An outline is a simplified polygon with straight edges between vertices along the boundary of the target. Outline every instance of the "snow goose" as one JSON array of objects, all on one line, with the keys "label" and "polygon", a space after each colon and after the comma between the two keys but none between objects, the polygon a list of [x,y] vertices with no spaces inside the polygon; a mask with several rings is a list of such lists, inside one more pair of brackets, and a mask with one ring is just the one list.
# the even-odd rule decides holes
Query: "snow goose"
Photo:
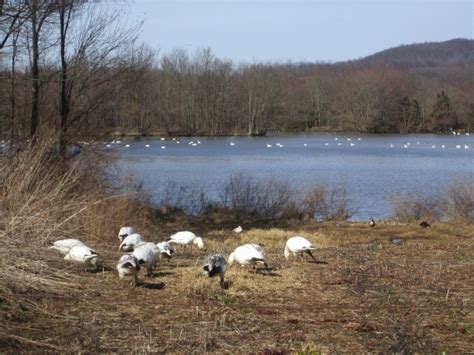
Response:
[{"label": "snow goose", "polygon": [[133,251],[134,247],[138,245],[139,244],[144,242],[144,238],[139,234],[138,233],[134,233],[124,238],[119,247],[120,252],[121,251]]},{"label": "snow goose", "polygon": [[135,288],[137,284],[137,275],[140,270],[140,265],[138,259],[134,255],[130,254],[122,255],[116,267],[119,274],[119,278],[122,279],[126,276],[132,276],[134,281]]},{"label": "snow goose", "polygon": [[153,268],[158,260],[159,254],[160,252],[156,244],[149,242],[142,242],[134,247],[132,254],[138,261],[139,265],[147,269],[147,275],[152,277]]},{"label": "snow goose", "polygon": [[316,263],[317,261],[311,251],[316,250],[316,248],[306,239],[300,236],[294,236],[296,237],[289,238],[286,244],[284,251],[284,257],[288,260],[290,253],[296,257],[300,254],[303,258],[303,253],[307,253]]},{"label": "snow goose", "polygon": [[121,227],[119,233],[118,232],[118,237],[121,242],[128,236],[134,234],[135,234],[135,230],[131,227]]},{"label": "snow goose", "polygon": [[265,257],[263,253],[263,249],[258,245],[254,244],[246,244],[236,248],[230,255],[228,261],[230,267],[234,262],[235,262],[243,266],[251,264],[255,269],[255,265],[258,263],[264,264],[267,269],[268,266],[265,260]]},{"label": "snow goose", "polygon": [[65,255],[64,259],[84,264],[89,267],[97,268],[102,265],[102,261],[94,250],[85,245],[76,245],[70,249],[68,253]]},{"label": "snow goose", "polygon": [[196,244],[200,250],[204,247],[203,240],[199,237],[198,237],[193,233],[189,231],[181,231],[172,235],[167,241],[171,244],[176,244],[184,246],[190,245],[192,250],[192,244]]},{"label": "snow goose", "polygon": [[227,263],[224,257],[220,254],[215,254],[207,257],[204,265],[203,269],[208,276],[210,278],[218,274],[220,278],[220,285],[223,289],[225,285],[224,282],[224,275],[226,271],[227,267]]},{"label": "snow goose", "polygon": [[239,224],[239,226],[233,229],[233,232],[238,234],[242,232],[243,230],[241,226]]},{"label": "snow goose", "polygon": [[176,252],[172,245],[168,242],[164,241],[166,242],[161,242],[156,244],[156,245],[159,250],[159,257],[161,258],[165,258],[169,260],[175,253]]},{"label": "snow goose", "polygon": [[71,249],[72,248],[76,246],[85,246],[85,244],[79,240],[77,239],[64,239],[62,240],[54,241],[52,246],[50,246],[50,249],[58,250],[61,254],[66,255]]}]

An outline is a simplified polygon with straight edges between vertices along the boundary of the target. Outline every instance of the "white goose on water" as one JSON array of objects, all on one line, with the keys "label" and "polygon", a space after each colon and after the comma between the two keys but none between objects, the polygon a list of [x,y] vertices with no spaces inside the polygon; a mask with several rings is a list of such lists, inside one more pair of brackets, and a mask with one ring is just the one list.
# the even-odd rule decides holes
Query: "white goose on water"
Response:
[{"label": "white goose on water", "polygon": [[203,249],[204,245],[202,238],[196,236],[193,232],[187,231],[181,231],[172,235],[167,241],[171,244],[176,244],[184,246],[184,247],[190,245],[192,250],[193,243],[197,245],[199,249]]},{"label": "white goose on water", "polygon": [[234,262],[235,262],[243,266],[248,265],[252,265],[255,269],[255,265],[259,263],[264,264],[267,269],[268,267],[265,258],[263,249],[259,245],[253,244],[246,244],[236,248],[230,255],[228,259],[228,263],[230,267]]},{"label": "white goose on water", "polygon": [[77,239],[64,239],[62,240],[54,241],[52,246],[50,246],[50,249],[58,250],[61,254],[66,255],[71,249],[72,248],[76,246],[85,246],[85,244],[79,240]]},{"label": "white goose on water", "polygon": [[220,254],[215,254],[207,257],[204,265],[203,269],[210,278],[216,275],[219,275],[221,288],[224,288],[225,283],[224,282],[224,275],[226,271],[227,267],[227,263],[224,257]]},{"label": "white goose on water", "polygon": [[312,245],[310,241],[300,236],[294,236],[296,237],[289,238],[286,244],[284,251],[284,257],[288,260],[291,253],[295,258],[299,255],[303,256],[305,252],[312,257],[311,258],[316,262],[316,260],[311,251],[316,250],[316,248]]},{"label": "white goose on water", "polygon": [[158,260],[160,252],[159,248],[154,243],[148,242],[143,242],[137,245],[136,245],[132,253],[133,256],[137,259],[140,266],[146,268],[148,276],[152,276],[153,268]]},{"label": "white goose on water", "polygon": [[140,270],[140,265],[138,259],[134,255],[130,254],[122,255],[116,267],[119,274],[119,278],[122,279],[126,276],[132,276],[134,281],[135,288],[137,284],[137,275]]},{"label": "white goose on water", "polygon": [[134,234],[135,232],[134,228],[125,226],[127,227],[121,227],[119,231],[118,236],[119,240],[122,241],[128,236]]},{"label": "white goose on water", "polygon": [[139,244],[145,242],[144,238],[139,234],[138,233],[134,233],[124,238],[119,247],[120,252],[121,251],[133,251],[134,248]]},{"label": "white goose on water", "polygon": [[84,264],[89,267],[93,267],[96,268],[102,265],[102,262],[95,251],[89,247],[85,245],[78,245],[71,248],[67,254],[65,255],[64,259]]}]

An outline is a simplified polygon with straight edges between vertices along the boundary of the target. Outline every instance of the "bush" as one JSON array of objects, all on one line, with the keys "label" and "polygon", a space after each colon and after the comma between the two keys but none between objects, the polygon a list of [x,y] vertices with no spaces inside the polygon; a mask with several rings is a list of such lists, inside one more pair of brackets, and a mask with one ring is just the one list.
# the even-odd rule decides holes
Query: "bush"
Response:
[{"label": "bush", "polygon": [[399,196],[397,197],[392,197],[392,216],[396,221],[410,222],[424,220],[430,220],[432,221],[439,220],[441,216],[441,212],[439,208],[439,199],[437,198],[421,196]]},{"label": "bush", "polygon": [[451,220],[472,223],[474,222],[474,174],[464,179],[457,177],[453,177],[450,183],[445,190],[442,197],[442,210],[446,217]]},{"label": "bush", "polygon": [[346,185],[339,185],[341,186],[334,185],[329,189],[325,188],[321,185],[317,185],[313,188],[304,193],[301,209],[306,216],[310,216],[319,220],[348,220],[354,213],[350,206],[350,200],[348,196],[348,190]]},{"label": "bush", "polygon": [[251,177],[246,176],[242,174],[238,174],[231,177],[228,183],[225,184],[222,195],[222,204],[227,207],[241,214],[267,219],[273,219],[280,218],[291,205],[292,191],[288,183],[283,182],[272,179],[261,181]]},{"label": "bush", "polygon": [[474,177],[470,176],[463,179],[457,177],[453,177],[447,187],[435,196],[424,196],[420,195],[407,197],[401,196],[392,198],[392,217],[397,220],[407,222],[425,220],[437,220],[460,221],[470,223],[474,222]]}]

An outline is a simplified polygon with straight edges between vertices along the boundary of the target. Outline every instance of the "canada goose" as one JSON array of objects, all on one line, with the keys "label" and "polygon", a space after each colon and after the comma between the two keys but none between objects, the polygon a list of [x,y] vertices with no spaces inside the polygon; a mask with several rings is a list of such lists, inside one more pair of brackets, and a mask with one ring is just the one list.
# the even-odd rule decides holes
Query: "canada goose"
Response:
[{"label": "canada goose", "polygon": [[288,239],[284,251],[284,257],[288,260],[291,253],[296,257],[300,254],[303,258],[304,253],[307,253],[316,263],[317,261],[311,252],[317,249],[306,239],[300,236],[296,236]]},{"label": "canada goose", "polygon": [[419,225],[421,226],[419,227],[426,228],[431,227],[431,225],[426,221],[422,221]]},{"label": "canada goose", "polygon": [[372,217],[371,217],[369,222],[368,223],[369,226],[371,227],[375,227],[376,225],[376,223]]},{"label": "canada goose", "polygon": [[220,254],[215,254],[207,257],[204,265],[203,269],[207,274],[210,278],[218,274],[220,278],[220,284],[223,289],[224,287],[224,275],[226,271],[227,267],[227,263],[224,257]]}]

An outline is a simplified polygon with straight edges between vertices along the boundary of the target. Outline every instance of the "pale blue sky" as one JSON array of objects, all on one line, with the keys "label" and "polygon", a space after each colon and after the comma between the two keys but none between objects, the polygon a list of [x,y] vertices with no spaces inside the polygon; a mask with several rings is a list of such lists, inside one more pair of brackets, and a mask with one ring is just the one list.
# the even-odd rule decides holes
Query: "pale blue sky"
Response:
[{"label": "pale blue sky", "polygon": [[473,16],[474,1],[424,1],[420,0],[376,1],[274,1],[264,0],[242,1],[210,1],[184,0],[172,1],[150,0],[135,0],[127,6],[129,15],[132,20],[145,19],[141,40],[164,54],[177,47],[188,49],[191,53],[197,48],[210,47],[217,56],[238,61],[284,61],[288,59],[295,61],[318,61],[325,60],[336,61],[359,58],[390,47],[418,42],[439,41],[462,37],[473,38]]}]

